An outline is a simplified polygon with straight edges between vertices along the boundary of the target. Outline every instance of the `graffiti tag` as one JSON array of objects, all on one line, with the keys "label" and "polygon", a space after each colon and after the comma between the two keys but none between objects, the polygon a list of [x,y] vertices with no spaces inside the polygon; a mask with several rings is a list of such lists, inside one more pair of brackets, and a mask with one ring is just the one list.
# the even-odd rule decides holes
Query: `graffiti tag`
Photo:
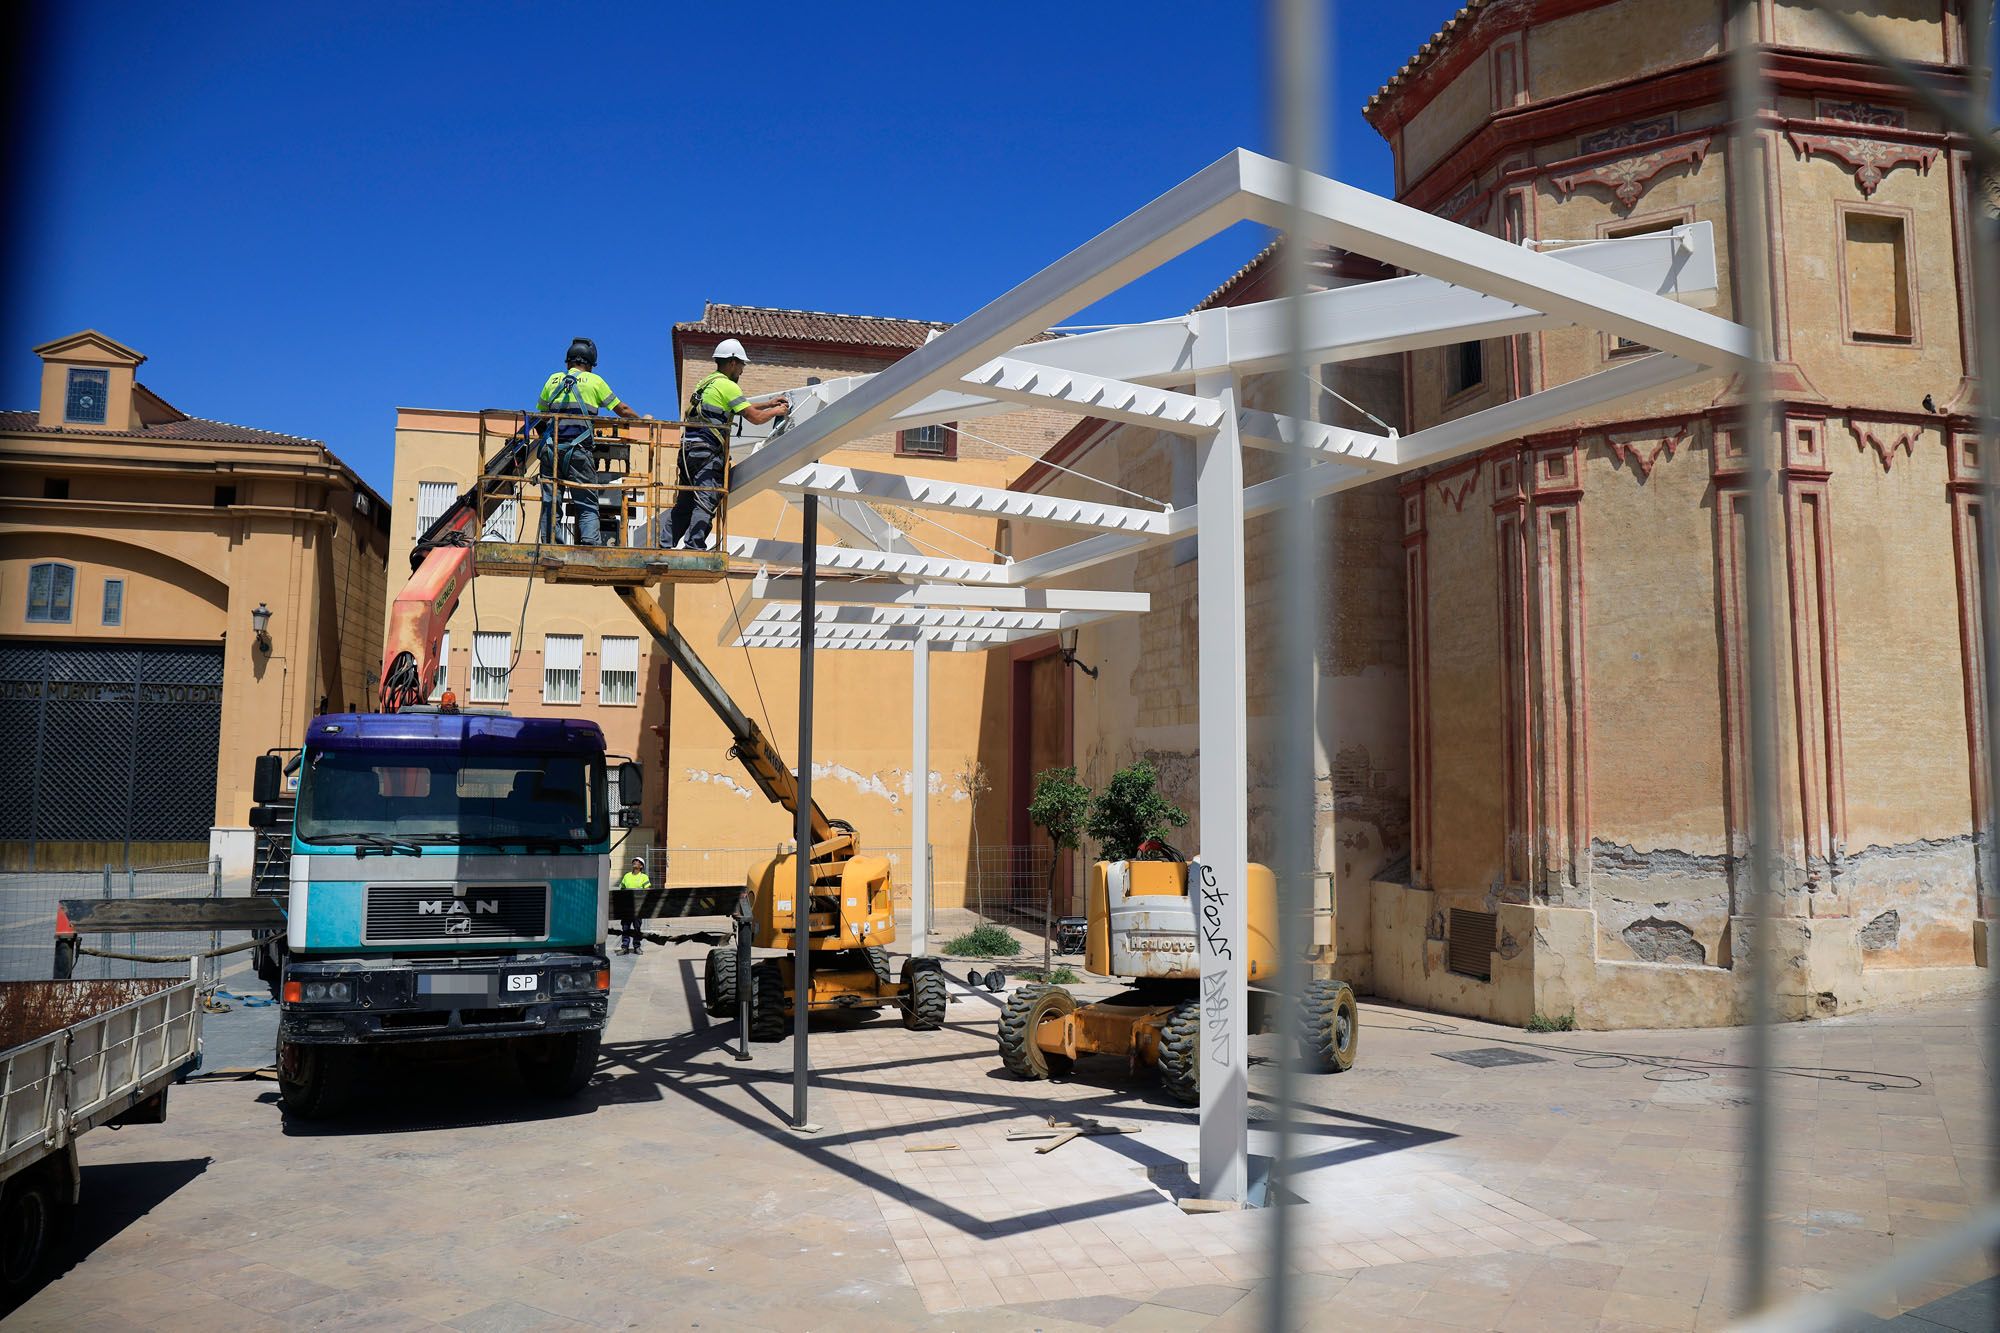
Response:
[{"label": "graffiti tag", "polygon": [[1202,863],[1199,867],[1200,875],[1200,922],[1203,940],[1209,952],[1220,959],[1233,960],[1233,943],[1227,936],[1224,913],[1226,896],[1217,879],[1213,867]]},{"label": "graffiti tag", "polygon": [[1226,1068],[1232,1066],[1232,1026],[1229,1021],[1231,980],[1231,969],[1224,967],[1202,976],[1202,1012],[1201,1025],[1203,1043],[1213,1063]]}]

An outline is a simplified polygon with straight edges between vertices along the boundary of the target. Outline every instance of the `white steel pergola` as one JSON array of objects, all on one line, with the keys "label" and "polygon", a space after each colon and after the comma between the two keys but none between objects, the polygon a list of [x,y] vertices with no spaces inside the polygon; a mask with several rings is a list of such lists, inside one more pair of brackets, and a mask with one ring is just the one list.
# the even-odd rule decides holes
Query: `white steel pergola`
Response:
[{"label": "white steel pergola", "polygon": [[[1204,918],[1221,923],[1201,939],[1203,1021],[1199,1181],[1205,1197],[1243,1200],[1247,1186],[1247,976],[1235,961],[1246,938],[1247,790],[1243,536],[1245,519],[1504,442],[1669,386],[1744,369],[1755,357],[1752,331],[1699,310],[1717,298],[1716,244],[1709,223],[1543,251],[1516,245],[1239,148],[1162,195],[883,371],[794,390],[792,419],[732,466],[732,498],[779,489],[807,510],[806,542],[729,539],[731,556],[800,574],[758,576],[739,604],[726,641],[764,648],[914,651],[920,774],[927,774],[928,652],[981,650],[1148,609],[1145,594],[1061,589],[1060,579],[1192,534],[1198,557],[1200,799]],[[1021,409],[1052,408],[1186,436],[1196,455],[1196,504],[1155,510],[835,466],[819,461],[840,446],[879,432]],[[1408,435],[1376,434],[1242,406],[1241,377],[1567,326],[1607,332],[1655,350],[1630,362]],[[1407,276],[1298,296],[1304,346],[1288,346],[1284,299],[1034,342],[1039,333],[1242,220],[1279,228],[1295,207],[1304,243],[1337,247],[1409,272]],[[1022,561],[954,560],[921,552],[871,510],[873,503],[1076,529],[1078,539]],[[1241,448],[1288,448],[1300,442],[1314,460],[1303,472],[1245,487]],[[820,546],[814,536],[821,509],[852,544]],[[927,838],[924,781],[913,809],[918,847]],[[809,729],[802,729],[801,771],[809,770]],[[1291,201],[1287,182],[1303,178],[1303,196]]]}]

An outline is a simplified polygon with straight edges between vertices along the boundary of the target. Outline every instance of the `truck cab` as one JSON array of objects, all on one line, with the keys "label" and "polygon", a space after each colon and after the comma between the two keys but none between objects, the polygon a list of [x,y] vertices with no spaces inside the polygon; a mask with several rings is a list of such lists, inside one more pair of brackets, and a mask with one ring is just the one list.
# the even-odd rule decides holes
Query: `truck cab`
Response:
[{"label": "truck cab", "polygon": [[292,765],[296,783],[284,935],[273,940],[262,969],[281,999],[278,1071],[288,1113],[307,1118],[328,1113],[344,1098],[357,1055],[370,1048],[436,1042],[509,1041],[531,1088],[554,1095],[573,1094],[591,1077],[608,1008],[608,860],[612,828],[639,804],[637,765],[623,764],[611,782],[602,731],[591,721],[419,711],[316,716]]}]

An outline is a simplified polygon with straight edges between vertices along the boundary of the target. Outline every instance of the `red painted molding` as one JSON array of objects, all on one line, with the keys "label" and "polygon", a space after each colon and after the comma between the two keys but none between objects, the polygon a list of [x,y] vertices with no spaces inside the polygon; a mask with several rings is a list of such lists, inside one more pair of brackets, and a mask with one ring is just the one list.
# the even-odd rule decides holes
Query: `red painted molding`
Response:
[{"label": "red painted molding", "polygon": [[[1455,513],[1462,512],[1465,501],[1477,484],[1482,456],[1476,455],[1465,465],[1434,475],[1432,479],[1440,499],[1449,503]],[[1452,487],[1455,483],[1457,487],[1455,494]]]},{"label": "red painted molding", "polygon": [[1926,176],[1939,155],[1939,148],[1918,147],[1857,135],[1811,134],[1788,130],[1786,136],[1801,160],[1814,153],[1832,157],[1842,162],[1854,172],[1856,183],[1864,197],[1872,198],[1885,176],[1901,166],[1912,165]]},{"label": "red painted molding", "polygon": [[1900,451],[1904,457],[1914,457],[1914,446],[1926,427],[1917,424],[1850,417],[1847,424],[1856,441],[1857,449],[1866,450],[1872,448],[1885,474],[1891,470],[1896,454]]},{"label": "red painted molding", "polygon": [[[1685,420],[1675,428],[1665,432],[1638,432],[1638,438],[1622,438],[1608,432],[1600,437],[1613,457],[1626,465],[1641,482],[1649,480],[1652,472],[1663,456],[1671,462],[1677,450],[1691,442],[1694,422]],[[1651,448],[1644,447],[1644,441],[1650,441]],[[1620,431],[1618,435],[1629,435],[1633,433]]]}]

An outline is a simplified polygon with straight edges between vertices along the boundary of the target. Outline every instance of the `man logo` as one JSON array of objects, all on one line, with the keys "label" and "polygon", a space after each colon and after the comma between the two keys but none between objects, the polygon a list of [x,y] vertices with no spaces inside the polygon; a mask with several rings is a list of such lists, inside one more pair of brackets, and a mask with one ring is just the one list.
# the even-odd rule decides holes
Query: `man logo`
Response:
[{"label": "man logo", "polygon": [[418,900],[419,914],[464,917],[479,915],[497,915],[500,910],[499,900],[474,900],[469,903],[461,899]]},{"label": "man logo", "polygon": [[460,916],[449,920],[446,924],[444,934],[449,935],[469,935],[472,923],[471,918]]}]

